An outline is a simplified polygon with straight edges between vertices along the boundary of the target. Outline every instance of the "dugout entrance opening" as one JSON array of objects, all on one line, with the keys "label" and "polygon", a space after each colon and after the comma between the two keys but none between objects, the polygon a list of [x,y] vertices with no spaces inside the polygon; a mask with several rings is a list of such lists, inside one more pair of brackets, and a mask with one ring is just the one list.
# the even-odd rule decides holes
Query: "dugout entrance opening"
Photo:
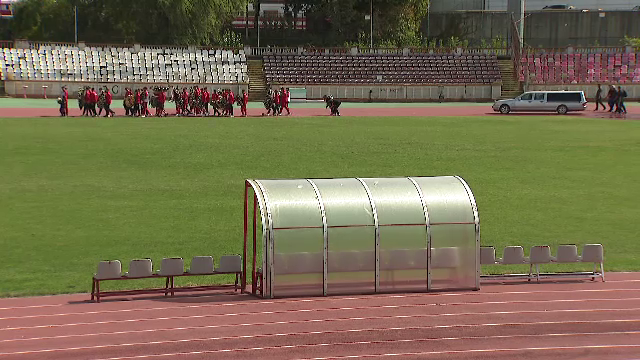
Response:
[{"label": "dugout entrance opening", "polygon": [[470,188],[462,178],[457,176],[435,177],[307,179],[245,180],[243,270],[242,285],[243,291],[250,285],[252,294],[266,298],[300,296],[325,296],[329,295],[446,290],[478,290],[480,282],[480,240],[479,217],[475,200]]}]

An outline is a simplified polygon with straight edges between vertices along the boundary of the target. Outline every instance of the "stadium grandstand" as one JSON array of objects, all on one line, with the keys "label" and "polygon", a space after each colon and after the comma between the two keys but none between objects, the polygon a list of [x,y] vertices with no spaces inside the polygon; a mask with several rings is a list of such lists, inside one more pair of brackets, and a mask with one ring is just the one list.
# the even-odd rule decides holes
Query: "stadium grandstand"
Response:
[{"label": "stadium grandstand", "polygon": [[102,46],[66,44],[26,43],[18,47],[7,43],[0,51],[0,75],[10,96],[42,97],[44,85],[48,96],[55,95],[62,84],[76,88],[84,85],[101,86],[108,84],[127,86],[202,84],[211,87],[228,87],[237,92],[248,90],[253,100],[262,100],[268,87],[290,87],[306,89],[306,99],[319,99],[328,91],[350,100],[489,100],[516,95],[526,89],[561,89],[568,86],[586,86],[589,96],[595,85],[613,83],[629,86],[630,97],[637,97],[636,87],[640,84],[640,69],[634,49],[626,48],[529,50],[518,56],[504,48],[502,52],[479,49],[440,49],[436,52],[419,49],[277,48],[210,49],[193,47],[124,45]]}]

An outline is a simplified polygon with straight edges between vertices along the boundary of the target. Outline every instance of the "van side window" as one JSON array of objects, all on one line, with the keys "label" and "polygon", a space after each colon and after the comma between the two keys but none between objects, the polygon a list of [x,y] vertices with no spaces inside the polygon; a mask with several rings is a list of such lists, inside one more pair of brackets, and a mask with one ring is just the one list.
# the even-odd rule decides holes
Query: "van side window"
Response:
[{"label": "van side window", "polygon": [[543,101],[544,100],[545,94],[543,93],[536,93],[534,97],[534,101],[535,100]]},{"label": "van side window", "polygon": [[551,92],[547,94],[547,102],[580,102],[582,101],[582,97],[581,93],[577,92],[569,92],[551,93]]},{"label": "van side window", "polygon": [[532,93],[526,93],[521,96],[521,100],[532,100]]}]

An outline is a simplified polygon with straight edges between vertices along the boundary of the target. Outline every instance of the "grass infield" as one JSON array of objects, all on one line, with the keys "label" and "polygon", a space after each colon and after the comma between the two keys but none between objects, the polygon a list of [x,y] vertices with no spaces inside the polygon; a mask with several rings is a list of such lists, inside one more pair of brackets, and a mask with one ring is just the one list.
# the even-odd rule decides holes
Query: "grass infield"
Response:
[{"label": "grass infield", "polygon": [[[632,121],[585,119],[572,117],[502,116],[498,117],[451,117],[429,118],[410,117],[214,118],[144,119],[36,118],[0,119],[0,297],[83,292],[90,291],[90,279],[100,259],[120,259],[125,267],[131,258],[151,257],[157,267],[162,257],[181,256],[187,261],[194,255],[219,255],[241,252],[244,178],[296,178],[460,175],[471,185],[480,209],[482,245],[522,245],[603,243],[605,247],[605,271],[640,270],[638,204],[640,197],[640,123]],[[589,269],[585,266],[554,266],[548,270]],[[496,267],[484,271],[516,270]],[[127,282],[126,286],[144,285],[140,282]],[[180,281],[212,281],[192,278]],[[125,284],[104,285],[111,288]]]}]

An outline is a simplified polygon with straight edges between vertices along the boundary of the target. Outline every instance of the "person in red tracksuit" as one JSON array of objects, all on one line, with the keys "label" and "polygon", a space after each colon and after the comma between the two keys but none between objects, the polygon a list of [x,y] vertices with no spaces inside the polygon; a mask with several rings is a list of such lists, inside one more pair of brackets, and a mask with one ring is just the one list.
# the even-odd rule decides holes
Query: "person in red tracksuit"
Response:
[{"label": "person in red tracksuit", "polygon": [[203,115],[204,113],[207,117],[209,114],[209,109],[210,95],[208,91],[207,87],[204,87],[202,91],[203,109]]},{"label": "person in red tracksuit", "polygon": [[160,91],[157,95],[157,99],[156,116],[161,117],[159,116],[167,115],[165,111],[164,112],[164,107],[166,99],[166,94],[162,91]]},{"label": "person in red tracksuit", "polygon": [[277,90],[275,91],[274,100],[275,108],[274,115],[278,116],[281,112],[281,108],[282,96],[279,90]]},{"label": "person in red tracksuit", "polygon": [[92,101],[92,93],[90,89],[86,89],[85,91],[84,98],[84,103],[83,116],[87,116],[87,115],[91,114],[90,107],[90,105]]},{"label": "person in red tracksuit", "polygon": [[148,116],[152,116],[148,109],[149,93],[147,87],[144,87],[141,93],[141,104],[142,108],[141,109],[142,117]]},{"label": "person in red tracksuit", "polygon": [[97,116],[96,106],[98,101],[98,95],[94,88],[91,88],[91,105],[90,109],[93,117]]},{"label": "person in red tracksuit", "polygon": [[104,117],[112,117],[116,114],[115,113],[111,108],[112,100],[112,95],[110,92],[108,88],[106,88],[105,95],[105,113]]},{"label": "person in red tracksuit", "polygon": [[182,114],[186,116],[187,114],[188,116],[189,95],[189,94],[186,87],[184,89],[183,87],[182,100],[183,98]]},{"label": "person in red tracksuit", "polygon": [[140,116],[141,114],[141,97],[140,90],[138,89],[135,90],[134,101],[134,116]]},{"label": "person in red tracksuit", "polygon": [[289,92],[285,88],[281,88],[281,106],[279,110],[279,114],[282,114],[283,109],[287,109],[287,115],[290,115],[290,111],[288,106],[289,102]]},{"label": "person in red tracksuit", "polygon": [[201,92],[197,85],[196,87],[195,85],[193,96],[195,100],[194,103],[195,109],[193,109],[196,115],[199,115],[200,113],[200,106],[199,102],[201,98]]},{"label": "person in red tracksuit", "polygon": [[230,117],[234,117],[234,105],[235,97],[233,92],[229,89],[228,92],[227,98]]},{"label": "person in red tracksuit", "polygon": [[247,106],[249,99],[248,94],[244,89],[242,92],[242,103],[241,110],[242,116],[246,117],[247,115]]}]

